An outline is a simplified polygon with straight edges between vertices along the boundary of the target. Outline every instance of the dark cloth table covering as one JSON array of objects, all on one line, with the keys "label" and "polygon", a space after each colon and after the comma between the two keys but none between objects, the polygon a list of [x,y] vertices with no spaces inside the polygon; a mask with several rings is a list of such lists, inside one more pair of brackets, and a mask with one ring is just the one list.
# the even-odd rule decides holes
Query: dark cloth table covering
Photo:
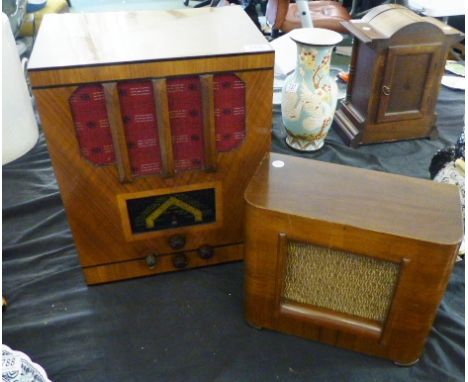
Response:
[{"label": "dark cloth table covering", "polygon": [[[9,306],[3,316],[3,342],[13,349],[23,351],[45,368],[51,380],[56,382],[93,381],[349,381],[464,381],[464,261],[456,263],[445,297],[441,304],[423,356],[415,366],[408,368],[396,367],[389,361],[266,330],[256,330],[247,325],[243,316],[243,276],[244,264],[240,262],[89,287],[85,284],[43,135],[27,155],[3,167],[3,294],[9,298]],[[335,132],[331,131],[323,149],[316,153],[301,156],[337,163],[429,179],[428,166],[436,151],[455,142],[464,127],[464,93],[442,88],[437,106],[440,137],[432,141],[426,139],[368,146],[352,149],[345,146]],[[297,155],[286,147],[279,108],[274,108],[273,151]]]}]

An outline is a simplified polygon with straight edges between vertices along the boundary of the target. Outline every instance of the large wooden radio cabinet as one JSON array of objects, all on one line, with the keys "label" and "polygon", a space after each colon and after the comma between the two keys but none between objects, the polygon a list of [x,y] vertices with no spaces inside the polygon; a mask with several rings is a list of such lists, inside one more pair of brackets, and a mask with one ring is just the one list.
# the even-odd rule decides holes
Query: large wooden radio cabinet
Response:
[{"label": "large wooden radio cabinet", "polygon": [[386,358],[405,365],[414,363],[420,356],[453,267],[463,235],[463,230],[459,192],[456,186],[418,179],[277,154],[267,155],[246,190],[245,262],[246,266],[246,318],[254,327],[263,327]]},{"label": "large wooden radio cabinet", "polygon": [[446,59],[450,46],[462,38],[463,34],[452,27],[433,18],[420,16],[400,5],[388,4],[376,7],[360,20],[353,20],[341,23],[354,37],[352,54],[349,72],[350,76],[348,85],[346,98],[340,102],[335,118],[335,127],[346,143],[354,147],[363,144],[429,137],[436,134],[436,113],[435,108]]},{"label": "large wooden radio cabinet", "polygon": [[271,131],[274,51],[240,7],[225,7],[152,12],[129,12],[50,15],[42,23],[29,64],[29,72],[52,162],[87,283],[92,284],[238,260],[243,258],[243,192],[258,163],[270,147]]}]

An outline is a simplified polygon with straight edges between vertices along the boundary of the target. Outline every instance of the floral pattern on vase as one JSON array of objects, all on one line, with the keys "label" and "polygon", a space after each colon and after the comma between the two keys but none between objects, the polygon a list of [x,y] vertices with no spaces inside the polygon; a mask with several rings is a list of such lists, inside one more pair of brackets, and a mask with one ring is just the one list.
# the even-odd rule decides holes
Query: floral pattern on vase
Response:
[{"label": "floral pattern on vase", "polygon": [[336,83],[329,75],[332,49],[335,44],[341,41],[342,37],[337,32],[316,28],[305,28],[291,32],[291,38],[297,43],[297,63],[295,71],[287,77],[282,92],[282,103],[281,107],[283,123],[287,131],[286,143],[294,149],[302,151],[314,151],[319,149],[323,146],[325,138],[331,126],[336,107],[337,94],[338,90]]}]

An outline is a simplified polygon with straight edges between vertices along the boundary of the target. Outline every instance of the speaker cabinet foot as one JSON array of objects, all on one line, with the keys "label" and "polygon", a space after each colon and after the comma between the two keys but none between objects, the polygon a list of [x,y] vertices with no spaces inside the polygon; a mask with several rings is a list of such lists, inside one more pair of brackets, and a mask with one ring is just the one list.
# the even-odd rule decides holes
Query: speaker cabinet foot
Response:
[{"label": "speaker cabinet foot", "polygon": [[401,367],[410,367],[414,365],[418,362],[419,362],[419,358],[418,358],[414,361],[406,363],[402,363],[397,361],[393,361],[394,365]]},{"label": "speaker cabinet foot", "polygon": [[263,330],[263,327],[262,326],[258,326],[249,322],[250,321],[246,321],[247,325],[252,328],[258,330],[258,331]]},{"label": "speaker cabinet foot", "polygon": [[435,125],[429,136],[430,141],[431,140],[435,140],[439,138],[439,134],[438,130],[436,126]]}]

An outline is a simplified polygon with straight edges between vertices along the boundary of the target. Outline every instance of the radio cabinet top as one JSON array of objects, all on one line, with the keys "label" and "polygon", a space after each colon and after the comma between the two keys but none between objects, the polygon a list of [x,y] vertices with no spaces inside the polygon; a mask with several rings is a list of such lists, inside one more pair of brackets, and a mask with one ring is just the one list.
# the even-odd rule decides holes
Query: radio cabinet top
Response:
[{"label": "radio cabinet top", "polygon": [[[63,85],[69,83],[98,82],[113,80],[149,77],[161,77],[216,72],[222,70],[256,69],[270,67],[273,59],[273,49],[240,7],[228,7],[160,11],[89,13],[80,14],[76,13],[47,15],[42,24],[28,66],[33,86]],[[139,64],[139,73],[129,69],[127,64]],[[174,66],[169,63],[176,60],[184,60],[186,64]],[[161,64],[156,68],[145,65],[150,62],[157,62]],[[93,67],[93,71],[84,71],[89,67]]]}]

